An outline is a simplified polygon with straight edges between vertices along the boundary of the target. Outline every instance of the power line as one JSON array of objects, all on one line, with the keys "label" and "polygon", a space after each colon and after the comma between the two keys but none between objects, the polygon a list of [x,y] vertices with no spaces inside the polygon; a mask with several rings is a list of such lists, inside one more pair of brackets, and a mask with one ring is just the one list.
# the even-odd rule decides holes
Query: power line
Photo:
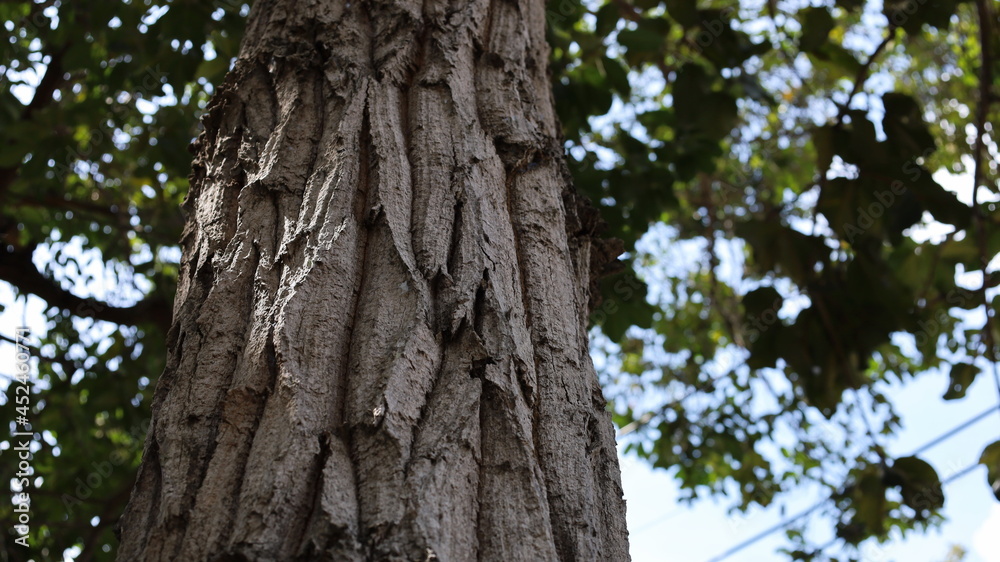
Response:
[{"label": "power line", "polygon": [[942,481],[942,486],[946,485],[970,473],[975,469],[982,465],[979,463],[974,463],[957,472]]},{"label": "power line", "polygon": [[[997,388],[998,394],[998,398],[1000,398],[1000,370],[995,359],[992,363],[993,378]],[[1000,402],[998,402],[998,408],[1000,408]],[[988,318],[989,310],[986,311]],[[985,269],[984,274],[985,276]]]},{"label": "power line", "polygon": [[661,517],[645,524],[639,528],[629,532],[632,535],[638,535],[676,516],[683,512],[683,509],[676,509],[666,513],[666,514]]},{"label": "power line", "polygon": [[804,511],[769,528],[738,544],[712,559],[708,562],[719,562],[740,551],[748,547],[771,534],[780,530],[811,514],[827,502],[829,497],[815,504]]},{"label": "power line", "polygon": [[[978,463],[974,463],[948,477],[940,483],[944,486],[970,473],[981,465]],[[839,538],[835,537],[834,538],[825,543],[813,551],[813,554],[822,552],[829,548],[838,542]],[[988,410],[992,413],[993,407]]]},{"label": "power line", "polygon": [[[709,560],[709,562],[720,562],[755,543],[771,534],[780,530],[807,516],[825,504],[831,498],[827,498],[815,504],[806,510],[767,529],[731,548],[725,552]],[[942,487],[970,473],[975,469],[979,467],[980,463],[975,463],[953,474],[941,482]],[[838,538],[834,538],[815,550],[814,553],[822,552],[837,542]],[[989,412],[993,412],[993,407],[991,406]]]},{"label": "power line", "polygon": [[975,423],[983,419],[995,411],[994,406],[990,406],[986,410],[954,428],[942,434],[921,446],[912,452],[911,455],[916,455],[944,441]]},{"label": "power line", "polygon": [[[734,546],[723,553],[709,560],[709,562],[719,562],[754,544],[766,537],[791,525],[797,521],[811,514],[833,498],[825,498],[802,512],[790,518],[784,520],[764,530]],[[922,445],[913,451],[913,456],[932,447],[946,440],[975,423],[983,419],[995,411],[995,406],[990,406],[986,410]],[[980,465],[975,463],[941,481],[943,486],[966,475]],[[817,552],[824,550],[834,543],[836,539],[819,548]]]}]

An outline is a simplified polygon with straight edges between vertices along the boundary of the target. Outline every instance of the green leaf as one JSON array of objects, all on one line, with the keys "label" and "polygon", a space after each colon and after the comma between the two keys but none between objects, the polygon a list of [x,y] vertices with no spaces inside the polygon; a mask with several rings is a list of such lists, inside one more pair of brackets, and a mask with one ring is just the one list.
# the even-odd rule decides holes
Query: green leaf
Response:
[{"label": "green leaf", "polygon": [[652,325],[654,309],[646,300],[647,290],[646,284],[636,276],[630,266],[621,272],[610,276],[602,280],[602,301],[591,314],[591,318],[595,325],[600,325],[603,331],[612,341],[619,342],[624,339],[626,330],[633,325],[643,328],[648,328]]},{"label": "green leaf", "polygon": [[702,109],[700,113],[702,128],[709,138],[718,139],[728,135],[738,123],[738,108],[735,97],[723,92],[711,92],[702,101]]},{"label": "green leaf", "polygon": [[596,33],[600,36],[606,36],[614,30],[620,20],[620,10],[618,5],[614,1],[610,1],[602,6],[596,13]]},{"label": "green leaf", "polygon": [[968,388],[974,381],[980,371],[979,367],[967,362],[960,362],[953,365],[950,372],[950,380],[949,387],[943,398],[946,400],[952,400],[964,397]]},{"label": "green leaf", "polygon": [[833,139],[833,128],[829,126],[824,126],[813,129],[812,140],[817,157],[817,164],[818,175],[821,179],[825,178],[831,164],[835,155]]},{"label": "green leaf", "polygon": [[1000,502],[1000,441],[996,441],[987,446],[983,451],[980,457],[979,462],[987,467],[987,483],[991,488],[996,499]]},{"label": "green leaf", "polygon": [[925,461],[914,456],[898,458],[893,462],[890,469],[900,483],[900,491],[904,504],[917,512],[918,519],[925,519],[932,513],[942,508],[944,504],[944,496],[940,480],[934,468]]},{"label": "green leaf", "polygon": [[848,12],[853,12],[864,5],[865,0],[836,0],[835,5],[842,8]]},{"label": "green leaf", "polygon": [[835,26],[833,18],[828,9],[824,7],[809,7],[799,11],[797,18],[803,27],[799,41],[800,49],[805,52],[815,52],[828,41],[829,35]]},{"label": "green leaf", "polygon": [[918,34],[925,23],[940,29],[945,29],[949,26],[951,17],[955,12],[957,2],[953,0],[885,0],[883,7],[883,11],[890,24],[903,28],[909,34]]},{"label": "green leaf", "polygon": [[904,173],[916,174],[915,178],[910,185],[922,205],[926,209],[939,221],[956,226],[960,229],[966,229],[971,225],[972,215],[972,209],[957,199],[953,193],[947,190],[935,181],[928,170],[922,166],[911,165],[908,170],[904,166]]},{"label": "green leaf", "polygon": [[823,62],[828,63],[829,67],[839,70],[842,75],[853,80],[862,67],[862,63],[849,51],[842,46],[830,42],[826,42],[814,52],[809,53],[814,59]]},{"label": "green leaf", "polygon": [[651,28],[641,25],[635,29],[625,29],[618,33],[618,42],[627,49],[630,55],[634,55],[640,53],[657,53],[664,47],[664,37]]},{"label": "green leaf", "polygon": [[631,90],[628,78],[627,70],[617,60],[607,57],[602,57],[601,64],[607,79],[607,83],[625,99],[630,95]]},{"label": "green leaf", "polygon": [[888,142],[896,147],[897,155],[901,160],[911,159],[921,156],[926,156],[935,150],[936,144],[923,119],[923,112],[918,103],[911,96],[895,92],[890,92],[883,95],[883,104],[885,111],[882,123]]},{"label": "green leaf", "polygon": [[685,27],[693,27],[699,23],[697,5],[697,0],[665,0],[666,7],[671,17]]},{"label": "green leaf", "polygon": [[951,238],[940,244],[940,259],[946,260],[951,263],[961,264],[969,271],[980,269],[981,265],[980,258],[980,250],[977,238],[973,235],[966,235],[963,239],[959,240]]},{"label": "green leaf", "polygon": [[882,536],[885,532],[886,502],[886,487],[876,467],[870,467],[860,478],[853,494],[855,515],[852,519],[852,523],[859,524],[863,526],[867,534]]},{"label": "green leaf", "polygon": [[769,323],[774,323],[772,316],[776,318],[777,313],[783,305],[783,298],[777,290],[770,286],[764,286],[755,289],[749,292],[743,297],[742,302],[748,318],[765,320]]}]

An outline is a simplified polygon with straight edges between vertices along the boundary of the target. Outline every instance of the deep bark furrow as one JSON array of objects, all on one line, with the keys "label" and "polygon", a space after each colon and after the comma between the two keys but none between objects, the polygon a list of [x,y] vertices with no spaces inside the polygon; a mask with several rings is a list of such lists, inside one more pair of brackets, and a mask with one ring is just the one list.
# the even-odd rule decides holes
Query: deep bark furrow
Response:
[{"label": "deep bark furrow", "polygon": [[[590,484],[590,467],[579,454],[587,445],[582,439],[584,407],[589,406],[589,393],[581,393],[586,373],[578,346],[564,347],[566,341],[578,341],[576,311],[580,305],[574,294],[553,289],[572,285],[568,251],[560,242],[564,229],[560,201],[548,193],[549,200],[526,196],[533,183],[550,183],[554,174],[552,163],[523,173],[514,179],[514,211],[520,225],[529,312],[533,317],[532,331],[539,388],[539,411],[537,433],[545,437],[538,439],[538,450],[548,489],[556,544],[562,560],[594,560],[598,553],[593,540],[597,533],[595,522],[586,515],[593,510],[593,493]],[[555,315],[552,309],[564,312]]]},{"label": "deep bark furrow", "polygon": [[257,0],[239,61],[213,101],[197,149],[170,356],[154,402],[154,422],[139,479],[123,525],[122,560],[627,560],[626,532],[613,433],[588,356],[586,330],[594,228],[580,218],[564,170],[545,62],[544,5],[537,0],[476,0],[462,4],[439,0]]}]

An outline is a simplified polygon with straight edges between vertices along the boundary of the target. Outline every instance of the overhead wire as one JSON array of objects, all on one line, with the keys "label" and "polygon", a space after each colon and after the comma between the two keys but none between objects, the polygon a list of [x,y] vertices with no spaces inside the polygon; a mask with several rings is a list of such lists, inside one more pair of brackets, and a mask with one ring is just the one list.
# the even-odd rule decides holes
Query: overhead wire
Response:
[{"label": "overhead wire", "polygon": [[[941,486],[947,485],[965,476],[981,465],[978,463],[974,463],[970,465],[946,478],[941,482]],[[823,552],[835,544],[840,540],[836,536],[819,547],[813,550],[813,554],[815,554]],[[992,413],[994,409],[991,407],[987,412]]]},{"label": "overhead wire", "polygon": [[[833,497],[827,497],[803,511],[764,530],[728,549],[724,552],[710,559],[709,562],[720,562],[776,532],[788,527],[811,514],[830,501]],[[915,455],[945,441],[965,429],[995,412],[997,407],[992,405],[985,410],[916,448],[911,455]],[[942,487],[970,473],[980,465],[978,463],[974,463],[944,479],[941,483]],[[822,551],[835,543],[837,538],[820,547],[817,552]]]}]

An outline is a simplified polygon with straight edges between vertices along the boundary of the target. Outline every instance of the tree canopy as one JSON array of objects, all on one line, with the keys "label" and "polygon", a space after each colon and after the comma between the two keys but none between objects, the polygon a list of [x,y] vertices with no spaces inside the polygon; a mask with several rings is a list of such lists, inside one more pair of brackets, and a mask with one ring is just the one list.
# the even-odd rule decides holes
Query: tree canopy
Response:
[{"label": "tree canopy", "polygon": [[[784,1],[686,0],[552,0],[548,11],[552,83],[576,186],[600,207],[609,235],[624,241],[623,266],[604,280],[593,314],[593,348],[627,449],[672,472],[691,498],[728,494],[740,509],[767,504],[809,482],[829,490],[828,516],[840,543],[853,545],[936,523],[945,498],[937,472],[919,456],[891,458],[882,445],[900,426],[883,382],[911,380],[932,369],[950,369],[952,383],[942,400],[960,400],[977,377],[997,378],[1000,232],[1000,154],[993,129],[1000,119],[1000,13],[989,0]],[[46,444],[34,456],[38,478],[32,541],[52,560],[71,547],[79,559],[111,559],[114,547],[113,525],[129,495],[146,428],[152,387],[163,365],[191,159],[187,147],[199,131],[199,115],[236,55],[248,6],[239,1],[135,0],[88,3],[41,0],[0,2],[5,35],[0,47],[0,278],[18,295],[33,295],[45,301],[46,328],[37,340],[32,419]],[[788,557],[822,560],[822,549],[791,532]],[[995,491],[1000,480],[1000,441],[981,453]],[[953,192],[938,183],[942,170],[970,178],[968,188]],[[9,397],[1,408],[4,419],[15,420],[16,404]],[[3,504],[0,514],[6,528],[13,526],[12,505]],[[17,460],[5,454],[0,470],[14,474]],[[8,533],[3,539],[12,560],[20,556]]]}]

